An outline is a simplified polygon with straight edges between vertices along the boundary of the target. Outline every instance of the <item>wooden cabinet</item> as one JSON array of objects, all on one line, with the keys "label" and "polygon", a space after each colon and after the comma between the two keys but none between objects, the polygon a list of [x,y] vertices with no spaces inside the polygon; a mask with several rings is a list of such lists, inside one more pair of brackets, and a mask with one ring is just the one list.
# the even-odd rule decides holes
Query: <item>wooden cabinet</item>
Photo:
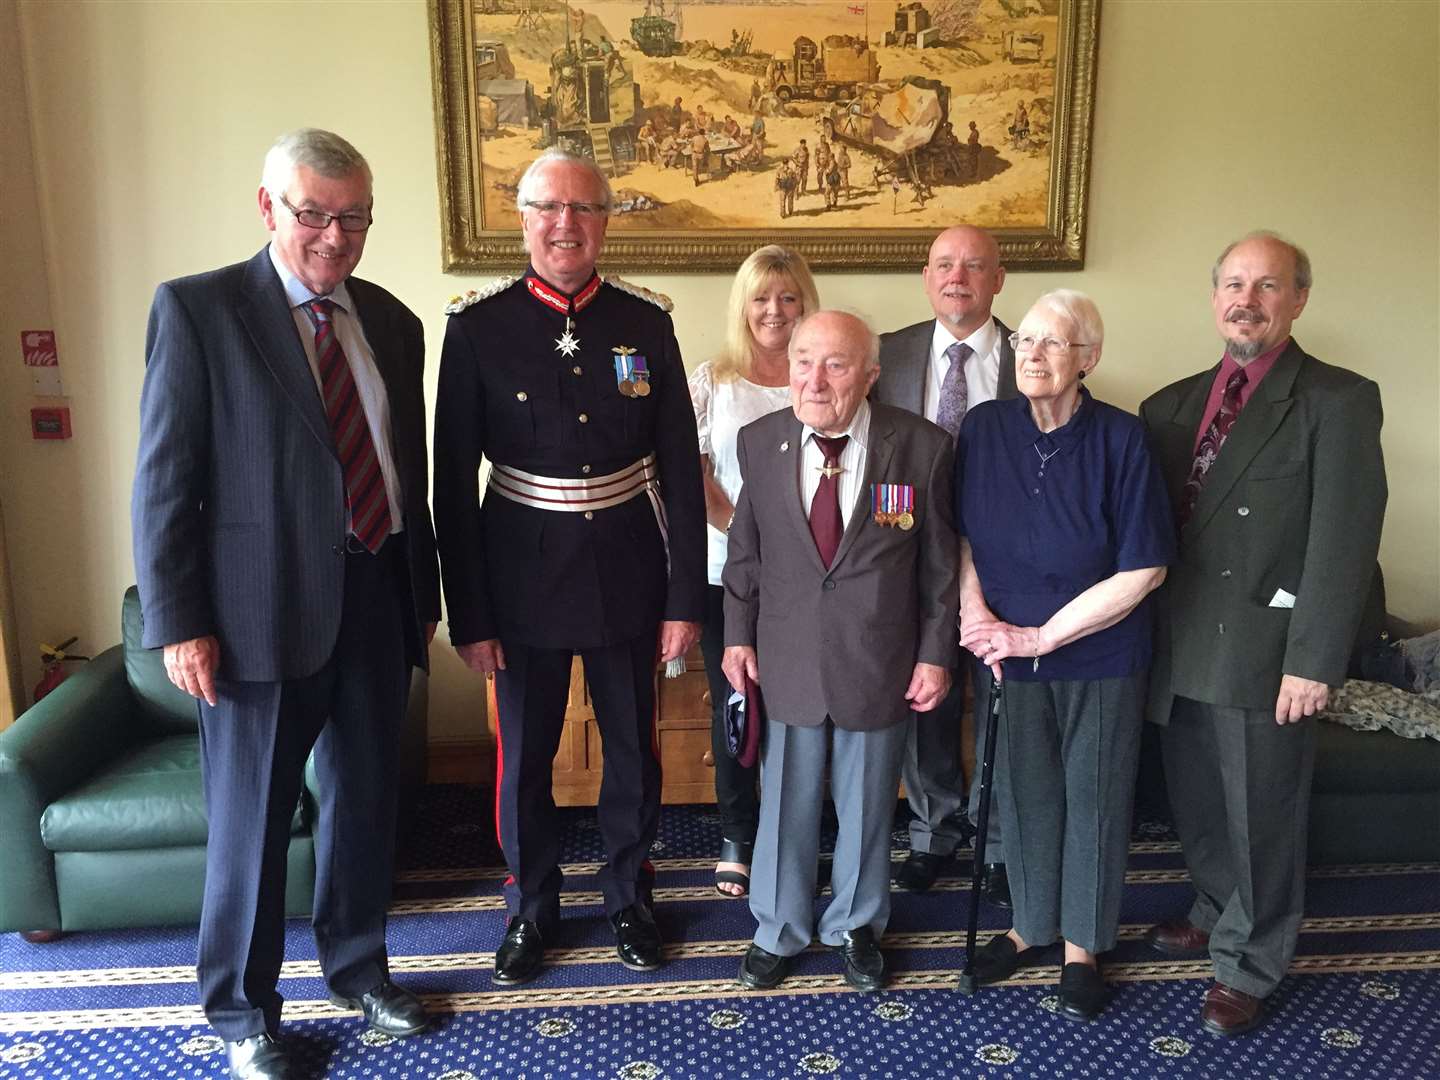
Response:
[{"label": "wooden cabinet", "polygon": [[[687,656],[685,673],[677,679],[666,679],[657,671],[657,733],[662,765],[662,803],[714,803],[714,760],[710,747],[711,697],[698,647]],[[553,793],[557,806],[594,805],[597,801],[603,770],[601,739],[579,656],[573,659],[564,728],[553,766]],[[493,679],[489,684],[491,718],[495,715]]]}]

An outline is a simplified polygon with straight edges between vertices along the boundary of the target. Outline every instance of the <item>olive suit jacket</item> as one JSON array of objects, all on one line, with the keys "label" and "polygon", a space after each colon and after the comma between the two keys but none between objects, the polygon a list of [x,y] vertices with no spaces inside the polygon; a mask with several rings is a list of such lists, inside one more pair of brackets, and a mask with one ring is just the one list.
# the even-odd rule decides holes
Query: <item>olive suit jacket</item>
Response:
[{"label": "olive suit jacket", "polygon": [[[876,731],[904,721],[911,713],[904,696],[917,661],[954,668],[958,598],[957,544],[952,515],[953,444],[943,429],[905,411],[872,402],[864,480],[830,569],[821,562],[801,499],[802,424],[790,409],[768,415],[740,429],[737,449],[743,484],[729,534],[728,556],[723,576],[726,646],[748,645],[756,650],[766,714],[769,720],[799,726],[820,726],[829,717],[838,728],[851,731]],[[871,487],[878,482],[914,486],[913,528],[877,524],[870,510]]]},{"label": "olive suit jacket", "polygon": [[[1167,723],[1175,695],[1214,705],[1257,710],[1273,710],[1283,673],[1339,686],[1343,679],[1375,566],[1387,494],[1380,435],[1383,411],[1375,382],[1309,356],[1292,340],[1244,407],[1210,469],[1190,519],[1180,532],[1180,556],[1158,593],[1157,636],[1148,712],[1151,721]],[[1192,464],[1197,432],[1217,367],[1162,388],[1141,404],[1140,414],[1175,507]]]}]

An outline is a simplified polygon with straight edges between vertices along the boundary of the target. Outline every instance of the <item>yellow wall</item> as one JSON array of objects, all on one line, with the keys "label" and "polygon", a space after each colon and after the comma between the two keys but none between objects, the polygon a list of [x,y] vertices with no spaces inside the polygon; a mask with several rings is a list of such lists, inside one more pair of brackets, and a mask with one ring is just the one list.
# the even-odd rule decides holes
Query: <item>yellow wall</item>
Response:
[{"label": "yellow wall", "polygon": [[[253,205],[261,158],[276,133],[304,123],[336,129],[360,147],[375,167],[377,219],[362,268],[422,314],[432,346],[442,339],[444,298],[473,282],[440,273],[427,19],[423,2],[212,3],[0,1],[0,356],[0,482],[28,686],[38,678],[34,642],[78,633],[91,650],[118,640],[118,597],[132,578],[128,517],[146,312],[157,281],[248,257],[266,240]],[[1086,271],[1074,274],[1014,274],[996,309],[1013,322],[1040,290],[1066,283],[1094,294],[1109,326],[1096,392],[1129,408],[1158,385],[1212,363],[1219,355],[1207,301],[1209,264],[1223,242],[1255,226],[1281,229],[1309,247],[1318,280],[1296,336],[1311,352],[1379,379],[1387,408],[1385,442],[1392,492],[1382,551],[1393,612],[1428,627],[1440,623],[1440,391],[1437,246],[1440,9],[1434,2],[1104,0]],[[69,444],[35,444],[26,437],[30,385],[16,358],[18,329],[54,324],[77,433]],[[886,330],[928,315],[917,275],[822,277],[823,300],[870,312]],[[693,363],[717,347],[727,281],[719,276],[637,277],[675,297],[680,342]],[[477,735],[478,686],[440,646],[431,730],[444,739]]]}]

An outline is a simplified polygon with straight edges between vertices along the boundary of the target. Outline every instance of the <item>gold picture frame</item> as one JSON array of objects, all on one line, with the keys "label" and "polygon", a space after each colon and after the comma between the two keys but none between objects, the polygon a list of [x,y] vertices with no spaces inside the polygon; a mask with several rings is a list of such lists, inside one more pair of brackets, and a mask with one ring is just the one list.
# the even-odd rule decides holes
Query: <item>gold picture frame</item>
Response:
[{"label": "gold picture frame", "polygon": [[[545,145],[559,142],[589,154],[610,173],[617,197],[602,262],[615,272],[731,272],[756,246],[779,241],[802,251],[817,271],[912,270],[924,262],[929,242],[943,226],[967,221],[992,230],[1010,269],[1083,268],[1100,0],[789,0],[728,3],[723,0],[429,0],[444,269],[451,272],[514,272],[525,264],[514,197],[519,172]],[[799,181],[801,140],[815,149]],[[792,212],[784,215],[788,169]],[[841,153],[849,164],[839,184]]]}]

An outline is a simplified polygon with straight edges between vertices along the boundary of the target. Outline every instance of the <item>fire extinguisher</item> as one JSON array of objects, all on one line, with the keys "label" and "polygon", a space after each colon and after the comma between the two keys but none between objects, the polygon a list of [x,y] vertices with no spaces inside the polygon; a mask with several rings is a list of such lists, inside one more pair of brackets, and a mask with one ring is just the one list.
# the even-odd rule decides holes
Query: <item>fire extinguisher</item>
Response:
[{"label": "fire extinguisher", "polygon": [[52,646],[42,642],[41,647],[43,670],[42,677],[34,691],[34,702],[38,701],[56,688],[71,673],[65,666],[65,661],[86,661],[90,657],[68,654],[64,651],[79,639],[73,636],[57,646]]}]

